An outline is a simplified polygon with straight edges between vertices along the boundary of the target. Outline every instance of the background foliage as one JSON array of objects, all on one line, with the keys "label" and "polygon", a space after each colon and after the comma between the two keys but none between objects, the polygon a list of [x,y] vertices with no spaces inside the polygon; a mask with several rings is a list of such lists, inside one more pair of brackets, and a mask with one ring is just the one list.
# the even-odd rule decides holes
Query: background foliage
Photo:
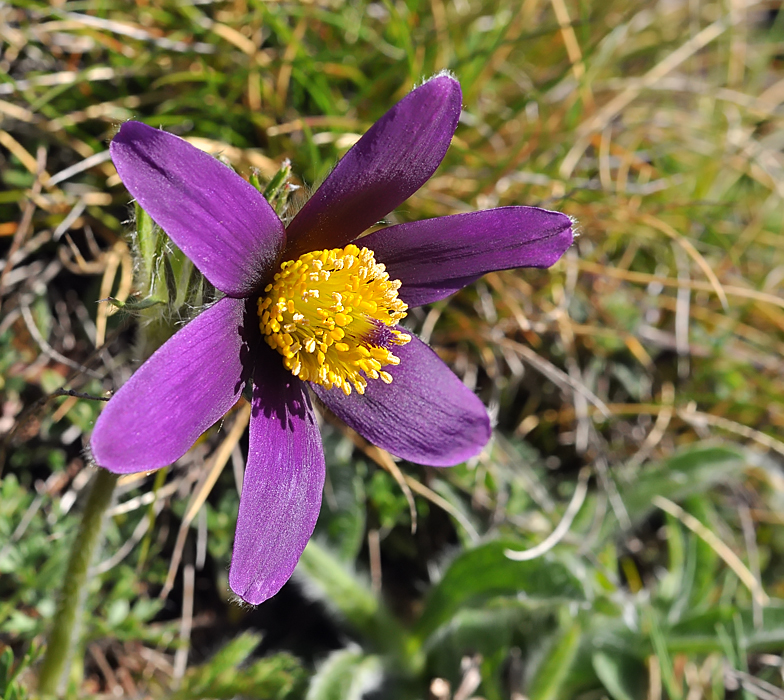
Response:
[{"label": "background foliage", "polygon": [[[277,191],[295,204],[374,120],[422,79],[448,68],[464,86],[464,113],[451,149],[436,176],[389,221],[402,221],[508,204],[546,205],[576,217],[581,236],[554,270],[497,273],[407,319],[489,406],[497,422],[494,440],[477,460],[442,471],[394,461],[325,417],[328,480],[317,534],[292,581],[275,599],[252,611],[231,600],[226,579],[247,439],[234,440],[227,465],[212,458],[227,432],[212,431],[179,463],[154,475],[124,478],[86,604],[86,622],[68,693],[195,698],[465,698],[781,698],[784,638],[784,442],[784,325],[782,203],[784,192],[784,20],[777,3],[748,0],[454,0],[357,2],[13,0],[0,5],[0,370],[2,461],[0,515],[0,697],[21,699],[34,689],[34,671],[90,471],[82,449],[102,404],[90,398],[118,388],[149,349],[133,329],[144,322],[147,338],[162,339],[211,297],[180,255],[134,211],[108,157],[107,144],[123,120],[134,118],[179,134],[266,184],[289,158],[294,185]],[[519,562],[507,554],[535,548],[532,558]],[[239,406],[226,424],[244,419]]]}]

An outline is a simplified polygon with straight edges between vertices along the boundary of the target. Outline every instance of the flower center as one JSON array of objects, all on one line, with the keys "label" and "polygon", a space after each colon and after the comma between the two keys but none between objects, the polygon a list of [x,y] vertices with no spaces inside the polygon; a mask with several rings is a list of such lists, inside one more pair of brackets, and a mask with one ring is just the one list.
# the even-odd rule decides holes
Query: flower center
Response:
[{"label": "flower center", "polygon": [[317,383],[328,389],[339,386],[347,396],[353,388],[363,395],[369,378],[391,383],[392,377],[382,367],[399,364],[400,359],[392,353],[391,347],[408,343],[412,337],[394,328],[395,324],[406,316],[407,305],[397,296],[401,281],[390,279],[384,265],[377,263],[371,250],[351,244],[344,248],[311,252],[282,264],[272,283],[267,285],[258,303],[260,327],[268,344],[282,355],[284,366],[300,379]]}]

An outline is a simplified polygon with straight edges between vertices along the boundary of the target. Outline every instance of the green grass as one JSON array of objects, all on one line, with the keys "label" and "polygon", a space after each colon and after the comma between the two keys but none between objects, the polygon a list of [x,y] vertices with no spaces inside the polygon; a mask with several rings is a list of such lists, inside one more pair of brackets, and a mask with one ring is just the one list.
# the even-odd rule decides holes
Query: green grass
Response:
[{"label": "green grass", "polygon": [[[294,585],[254,612],[230,601],[226,577],[238,501],[230,462],[193,522],[182,558],[197,582],[190,594],[180,566],[167,602],[160,600],[179,529],[202,462],[224,437],[212,431],[191,456],[163,476],[126,482],[107,530],[103,572],[92,581],[84,632],[68,692],[189,697],[354,698],[381,676],[386,698],[422,698],[444,680],[484,698],[748,698],[781,695],[784,639],[784,430],[784,271],[782,126],[784,19],[763,3],[530,0],[325,3],[240,1],[206,3],[12,0],[0,10],[0,295],[0,432],[4,462],[0,487],[0,645],[0,697],[21,697],[33,687],[35,654],[46,630],[88,474],[82,450],[101,403],[55,393],[61,388],[98,396],[127,378],[135,352],[134,317],[163,309],[109,315],[108,295],[125,302],[150,282],[134,272],[130,199],[104,153],[119,124],[131,117],[196,140],[244,174],[269,180],[288,157],[295,182],[310,188],[324,177],[354,139],[415,85],[443,68],[454,73],[464,88],[464,116],[442,167],[390,220],[403,221],[516,203],[562,210],[576,219],[581,237],[555,269],[493,273],[450,299],[411,314],[408,318],[497,415],[496,438],[478,460],[446,471],[400,464],[414,495],[418,531],[412,535],[408,500],[377,454],[330,424],[324,429],[329,481],[316,545],[307,551]],[[560,522],[572,500],[571,527],[547,552],[525,563],[504,554],[542,544]],[[187,279],[189,266],[173,254],[172,271]],[[584,495],[577,475],[585,466],[591,477]]]}]

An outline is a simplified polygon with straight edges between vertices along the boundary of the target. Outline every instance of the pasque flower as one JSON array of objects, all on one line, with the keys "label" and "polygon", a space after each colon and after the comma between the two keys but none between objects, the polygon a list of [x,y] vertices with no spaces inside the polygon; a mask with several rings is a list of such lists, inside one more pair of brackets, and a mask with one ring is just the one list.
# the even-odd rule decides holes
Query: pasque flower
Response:
[{"label": "pasque flower", "polygon": [[482,403],[423,342],[397,325],[409,307],[440,300],[490,271],[524,266],[549,267],[570,247],[573,236],[569,217],[534,207],[507,207],[390,226],[359,237],[421,187],[440,165],[456,128],[461,108],[459,82],[444,73],[421,85],[393,107],[352,147],[286,228],[258,190],[217,160],[175,136],[135,122],[125,123],[110,145],[112,158],[125,187],[224,296],[188,323],[147,360],[109,402],[96,423],[91,442],[94,461],[116,474],[156,469],[174,462],[238,400],[248,379],[253,383],[249,447],[229,579],[233,591],[254,605],[275,594],[291,574],[316,525],[325,475],[324,455],[308,390],[356,432],[398,457],[431,466],[452,466],[477,454],[490,438],[490,421]]}]

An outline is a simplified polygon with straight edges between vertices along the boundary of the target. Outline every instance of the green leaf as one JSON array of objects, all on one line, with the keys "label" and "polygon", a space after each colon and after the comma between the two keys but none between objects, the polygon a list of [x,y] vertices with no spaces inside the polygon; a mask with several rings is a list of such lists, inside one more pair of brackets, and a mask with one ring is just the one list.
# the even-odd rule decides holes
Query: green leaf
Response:
[{"label": "green leaf", "polygon": [[9,618],[4,623],[3,628],[5,632],[17,635],[23,635],[27,633],[37,631],[40,625],[38,621],[19,610],[15,610],[10,612]]},{"label": "green leaf", "polygon": [[705,612],[686,617],[677,624],[670,627],[667,634],[667,642],[671,653],[683,652],[688,653],[707,653],[725,650],[717,634],[717,628],[723,626],[728,629],[733,629],[735,615],[740,615],[745,634],[743,642],[750,652],[779,651],[784,645],[784,601],[777,600],[764,608],[761,627],[755,627],[753,611],[748,608],[740,608],[729,605],[713,608]]},{"label": "green leaf", "polygon": [[162,259],[164,275],[164,279],[167,293],[168,303],[170,307],[174,307],[177,299],[177,280],[171,258],[169,255],[164,255]]},{"label": "green leaf", "polygon": [[564,563],[551,557],[543,557],[528,561],[513,561],[503,554],[508,549],[519,549],[519,543],[513,540],[497,540],[480,545],[459,555],[451,564],[442,578],[431,590],[427,598],[424,612],[417,626],[418,634],[424,639],[449,620],[459,609],[472,606],[477,607],[489,600],[500,596],[523,597],[529,601],[556,603],[566,601],[585,601],[585,592],[580,582]]},{"label": "green leaf", "polygon": [[381,677],[382,667],[380,657],[365,654],[359,647],[334,651],[323,663],[312,678],[305,700],[361,700],[367,692],[377,685]]},{"label": "green leaf", "polygon": [[458,686],[462,678],[461,663],[465,657],[478,654],[483,657],[482,690],[483,697],[507,697],[501,682],[503,669],[508,662],[510,649],[514,646],[535,650],[540,647],[542,638],[557,629],[557,619],[552,610],[532,609],[528,603],[510,598],[496,598],[479,609],[466,608],[458,610],[448,623],[441,626],[428,638],[426,647],[428,676],[446,678],[454,688]]},{"label": "green leaf", "polygon": [[[692,612],[710,605],[711,591],[716,588],[718,568],[725,566],[716,551],[706,542],[695,534],[689,533],[689,539],[690,543],[689,562],[694,572],[694,579],[686,608]],[[714,506],[708,498],[696,496],[687,500],[684,506],[688,512],[704,523],[718,522]]]},{"label": "green leaf", "polygon": [[373,647],[391,654],[400,662],[406,658],[405,650],[408,645],[407,637],[402,628],[392,617],[375,594],[370,589],[365,579],[359,576],[325,546],[311,539],[301,558],[294,575],[304,584],[304,592],[312,598],[321,600],[335,613],[341,617]]},{"label": "green leaf", "polygon": [[155,275],[156,259],[156,253],[159,249],[160,239],[164,234],[147,213],[137,202],[135,206],[135,215],[136,233],[135,238],[139,253],[139,263],[143,287],[146,294],[150,295],[154,294],[153,283]]},{"label": "green leaf", "polygon": [[660,627],[657,611],[651,608],[643,611],[643,615],[653,649],[658,661],[663,684],[669,697],[678,700],[683,696],[682,680],[676,675],[670,651],[668,647],[666,631]]},{"label": "green leaf", "polygon": [[650,501],[654,495],[664,496],[673,500],[681,500],[692,494],[704,491],[717,483],[726,484],[728,477],[739,475],[748,464],[748,456],[742,449],[726,446],[706,446],[702,443],[696,446],[688,448],[654,467],[646,468],[631,490],[624,492],[624,500],[630,512],[636,515],[647,508],[651,508]]},{"label": "green leaf", "polygon": [[373,474],[367,485],[368,500],[374,509],[380,525],[383,530],[390,531],[397,525],[410,523],[410,512],[407,499],[396,482],[390,474],[381,470],[376,470]]},{"label": "green leaf", "polygon": [[619,652],[609,653],[602,651],[597,651],[592,658],[593,667],[598,677],[613,700],[644,700],[647,694],[647,670],[645,666],[639,659]]},{"label": "green leaf", "polygon": [[106,623],[112,626],[119,626],[120,623],[127,618],[130,610],[130,605],[127,599],[122,598],[115,600],[108,606]]},{"label": "green leaf", "polygon": [[199,270],[192,262],[188,261],[189,263],[188,279],[185,287],[184,304],[192,307],[202,303],[199,295],[202,285],[203,276]]},{"label": "green leaf", "polygon": [[[280,168],[270,180],[266,187],[263,190],[263,196],[271,203],[272,203],[286,183],[291,174],[291,162],[285,159]],[[255,186],[259,186],[257,175]]]},{"label": "green leaf", "polygon": [[230,699],[238,695],[267,700],[278,700],[299,698],[302,694],[305,674],[298,661],[287,654],[278,654],[260,659],[246,665],[248,658],[260,642],[260,635],[244,633],[228,643],[205,664],[189,670],[179,691],[173,696],[173,700],[194,700],[204,698]]},{"label": "green leaf", "polygon": [[2,696],[5,692],[11,677],[14,657],[13,653],[10,647],[5,647],[0,657],[0,696]]},{"label": "green leaf", "polygon": [[282,163],[279,169],[266,185],[266,187],[262,185],[258,172],[252,172],[250,178],[250,182],[258,191],[262,193],[279,217],[283,217],[288,206],[289,197],[297,188],[289,183],[292,170],[290,159],[285,159]]},{"label": "green leaf", "polygon": [[574,659],[579,648],[581,636],[581,625],[575,621],[555,640],[548,652],[538,666],[534,675],[529,685],[527,693],[529,700],[553,700],[559,697],[559,693],[569,674]]},{"label": "green leaf", "polygon": [[[704,492],[717,484],[725,484],[739,476],[749,463],[748,455],[741,448],[718,445],[707,445],[700,443],[682,450],[674,456],[662,462],[648,466],[637,474],[632,482],[623,486],[622,491],[623,502],[633,523],[638,523],[645,519],[655,508],[652,503],[654,496],[663,496],[674,501],[680,501],[691,495]],[[604,534],[608,537],[614,536],[618,526],[616,519],[607,519],[612,526],[604,529]]]},{"label": "green leaf", "polygon": [[0,655],[0,700],[26,700],[28,694],[25,688],[17,679],[21,672],[29,669],[36,661],[41,654],[43,647],[32,643],[24,655],[18,661],[14,669],[14,653],[10,647],[5,647]]}]

